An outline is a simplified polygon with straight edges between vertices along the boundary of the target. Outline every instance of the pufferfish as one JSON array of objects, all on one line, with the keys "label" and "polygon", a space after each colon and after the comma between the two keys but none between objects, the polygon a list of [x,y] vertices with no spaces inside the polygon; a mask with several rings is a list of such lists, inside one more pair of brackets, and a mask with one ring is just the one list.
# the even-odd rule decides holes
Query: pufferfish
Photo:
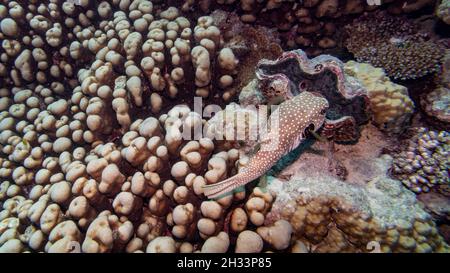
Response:
[{"label": "pufferfish", "polygon": [[204,186],[204,194],[210,198],[216,198],[250,182],[265,174],[282,157],[297,147],[306,137],[306,133],[310,130],[313,132],[317,131],[324,123],[326,112],[329,106],[328,101],[319,93],[305,91],[289,100],[282,102],[275,111],[273,111],[269,118],[271,126],[267,133],[262,136],[259,150],[255,154],[248,163],[238,174],[218,183]]}]

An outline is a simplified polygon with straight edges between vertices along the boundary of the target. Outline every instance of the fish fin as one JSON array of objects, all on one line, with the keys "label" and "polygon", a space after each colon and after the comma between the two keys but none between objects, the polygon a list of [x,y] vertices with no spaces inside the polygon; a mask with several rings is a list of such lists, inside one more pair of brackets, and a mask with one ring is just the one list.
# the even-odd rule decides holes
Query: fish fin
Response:
[{"label": "fish fin", "polygon": [[249,178],[251,180],[247,180],[245,173],[239,173],[239,174],[220,182],[214,184],[208,185],[202,187],[204,190],[204,195],[211,199],[213,199],[226,194],[243,185],[244,185],[252,180],[253,179]]},{"label": "fish fin", "polygon": [[292,151],[300,145],[300,144],[304,139],[303,135],[301,134],[299,134],[292,142],[290,146],[288,151],[290,152]]}]

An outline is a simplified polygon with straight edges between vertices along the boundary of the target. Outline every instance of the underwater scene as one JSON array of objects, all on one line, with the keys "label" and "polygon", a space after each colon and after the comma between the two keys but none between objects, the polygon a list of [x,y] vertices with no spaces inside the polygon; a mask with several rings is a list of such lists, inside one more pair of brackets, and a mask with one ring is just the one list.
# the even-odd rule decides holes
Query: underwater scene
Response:
[{"label": "underwater scene", "polygon": [[343,253],[450,253],[450,0],[27,0],[0,0],[0,253]]}]

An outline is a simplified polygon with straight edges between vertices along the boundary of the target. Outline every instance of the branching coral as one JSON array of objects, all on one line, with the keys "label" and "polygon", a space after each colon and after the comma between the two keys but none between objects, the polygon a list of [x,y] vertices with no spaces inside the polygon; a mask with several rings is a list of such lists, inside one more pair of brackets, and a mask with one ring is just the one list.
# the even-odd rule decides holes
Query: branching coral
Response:
[{"label": "branching coral", "polygon": [[[2,83],[10,85],[19,86],[33,82],[44,84],[60,84],[67,82],[69,86],[76,84],[74,80],[75,74],[75,62],[69,54],[69,43],[75,39],[75,35],[67,30],[78,24],[82,25],[91,23],[91,18],[85,15],[85,10],[80,8],[80,15],[70,12],[67,4],[62,6],[60,1],[48,1],[39,5],[35,4],[31,10],[28,5],[19,1],[7,1],[2,7],[2,12],[0,26],[2,42],[1,56],[2,66],[12,68],[1,73]],[[60,20],[63,15],[66,20]],[[63,39],[67,40],[63,44]]]},{"label": "branching coral", "polygon": [[443,55],[443,51],[439,44],[432,39],[425,33],[418,32],[416,25],[410,21],[402,17],[396,17],[389,15],[385,12],[375,12],[357,18],[353,23],[346,26],[346,32],[349,37],[346,41],[346,46],[349,51],[353,53],[359,62],[367,62],[377,67],[383,68],[389,77],[396,79],[415,79],[438,71]]},{"label": "branching coral", "polygon": [[[60,95],[69,89],[75,88],[72,99],[75,104],[71,110],[73,115],[79,112],[86,113],[86,118],[79,114],[91,132],[81,135],[77,132],[77,139],[83,137],[85,141],[92,142],[97,139],[99,134],[110,134],[111,130],[119,124],[123,131],[131,124],[130,115],[140,109],[150,110],[156,114],[176,97],[190,99],[192,93],[207,98],[211,91],[220,93],[236,84],[234,77],[239,62],[231,49],[223,46],[223,37],[210,16],[199,17],[196,25],[191,26],[191,21],[181,15],[175,7],[162,11],[154,9],[151,1],[121,1],[76,5],[72,2],[51,0],[48,6],[34,4],[28,6],[12,1],[8,7],[2,5],[5,14],[1,16],[2,36],[6,36],[1,49],[2,68],[11,67],[7,72],[4,68],[1,74],[2,86],[22,86],[34,81]],[[52,94],[45,90],[46,104],[51,104]],[[22,42],[14,37],[21,28]],[[99,123],[100,117],[104,117],[103,123]],[[35,89],[36,85],[31,85],[29,89]],[[9,10],[11,14],[12,18],[7,17]],[[68,37],[63,43],[62,36]],[[117,114],[114,119],[111,113]],[[210,76],[214,70],[214,77]],[[51,57],[49,52],[54,52]]]}]

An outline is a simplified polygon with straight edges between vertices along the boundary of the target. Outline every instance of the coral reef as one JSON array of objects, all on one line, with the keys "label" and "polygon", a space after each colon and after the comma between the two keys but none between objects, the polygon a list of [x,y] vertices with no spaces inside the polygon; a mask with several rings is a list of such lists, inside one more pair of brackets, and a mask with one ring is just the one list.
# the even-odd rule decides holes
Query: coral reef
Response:
[{"label": "coral reef", "polygon": [[[2,54],[0,114],[0,158],[1,252],[68,252],[72,251],[93,252],[199,252],[218,239],[225,241],[222,230],[230,228],[224,221],[232,205],[246,198],[245,191],[214,201],[204,201],[202,186],[218,182],[236,173],[239,166],[239,152],[230,145],[220,145],[209,138],[194,137],[195,129],[207,122],[198,113],[179,103],[195,95],[212,98],[211,92],[224,93],[234,85],[239,62],[231,48],[224,46],[220,29],[214,25],[212,16],[197,17],[195,26],[174,7],[162,9],[147,1],[103,1],[97,5],[81,0],[79,4],[68,1],[50,1],[49,5],[32,3],[26,6],[14,1],[7,6],[1,5],[1,36],[5,40]],[[239,219],[240,233],[248,228]],[[15,40],[19,33],[24,35],[21,41]],[[45,56],[54,52],[53,58]]]},{"label": "coral reef", "polygon": [[323,173],[299,173],[286,183],[273,179],[268,187],[269,191],[277,196],[270,212],[265,219],[267,224],[283,219],[291,223],[293,231],[293,236],[297,242],[293,247],[292,252],[369,252],[378,246],[380,252],[448,252],[449,248],[439,234],[431,216],[422,209],[416,200],[414,194],[403,188],[400,182],[384,176],[392,158],[386,155],[371,162],[378,170],[379,175],[362,187],[342,182]]},{"label": "coral reef", "polygon": [[[2,152],[10,156],[2,158],[0,171],[2,178],[0,200],[2,204],[1,223],[1,236],[6,239],[1,243],[0,250],[10,252],[35,251],[58,252],[72,251],[71,244],[79,244],[82,252],[109,252],[113,251],[146,252],[190,252],[208,249],[210,239],[220,235],[222,230],[230,228],[238,233],[246,231],[246,219],[261,226],[273,198],[255,189],[248,199],[246,208],[240,215],[236,214],[233,221],[225,222],[226,215],[232,204],[245,198],[245,191],[213,201],[204,201],[202,186],[218,182],[237,172],[236,165],[239,159],[239,152],[235,149],[216,150],[213,140],[206,138],[188,141],[179,137],[204,121],[184,104],[173,108],[158,119],[152,117],[134,120],[128,132],[123,135],[118,144],[97,142],[90,151],[82,147],[76,148],[55,142],[44,142],[34,148],[30,146],[38,137],[36,131],[30,131],[35,139],[26,140],[26,136],[15,128],[6,126],[15,119],[9,116],[2,120]],[[195,248],[191,242],[197,242],[199,237],[206,242]],[[52,151],[60,144],[62,151],[58,157]],[[164,237],[168,230],[173,237]],[[262,208],[259,200],[266,200]],[[50,147],[46,153],[41,147]]]},{"label": "coral reef", "polygon": [[[112,19],[99,30],[104,32],[98,39],[90,38],[87,43],[95,41],[97,46],[92,53],[96,54],[96,59],[89,69],[79,70],[78,77],[84,94],[100,96],[105,99],[113,99],[113,108],[118,116],[124,116],[135,107],[149,106],[153,113],[158,113],[167,102],[164,98],[180,99],[179,94],[184,98],[192,98],[193,94],[189,94],[189,90],[195,89],[195,96],[208,97],[211,90],[223,90],[233,85],[233,76],[236,72],[238,62],[232,50],[221,46],[222,38],[219,29],[213,25],[212,17],[206,16],[199,17],[195,27],[191,27],[190,21],[186,18],[181,16],[177,8],[172,7],[158,14],[160,19],[150,14],[151,18],[143,21],[136,20],[143,24],[142,31],[138,28],[133,32],[125,28],[131,24],[129,17],[125,12],[115,12]],[[125,71],[120,71],[121,65],[125,65]],[[118,37],[113,35],[115,29],[118,33]],[[110,36],[103,36],[110,32]],[[215,71],[214,78],[211,71]],[[144,5],[139,3],[138,8]],[[130,94],[124,93],[125,89]],[[83,44],[85,40],[78,42]],[[127,126],[122,123],[122,127]]]},{"label": "coral reef", "polygon": [[370,106],[372,113],[372,121],[381,130],[391,133],[401,133],[409,124],[409,122],[414,110],[414,103],[408,95],[407,87],[391,82],[384,72],[383,69],[374,67],[369,64],[363,63],[358,63],[354,61],[350,61],[345,64],[344,70],[346,74],[350,75],[361,81],[367,91],[370,102]]},{"label": "coral reef", "polygon": [[[45,84],[52,89],[57,88],[60,93],[64,91],[63,84],[73,87],[76,83],[76,63],[70,56],[70,42],[75,40],[75,34],[67,30],[76,26],[80,27],[89,25],[93,15],[80,12],[79,16],[75,12],[75,7],[68,3],[62,5],[57,1],[49,1],[45,4],[34,3],[30,7],[25,3],[21,3],[14,1],[3,1],[4,5],[0,5],[2,11],[0,17],[0,36],[2,43],[1,53],[0,78],[3,87],[7,85],[21,86],[27,83]],[[85,11],[84,7],[87,6],[87,2],[83,0],[83,7],[80,7],[80,11]]]},{"label": "coral reef", "polygon": [[358,62],[368,62],[374,66],[383,68],[388,76],[394,79],[416,79],[439,71],[439,67],[444,53],[440,45],[426,34],[418,31],[418,27],[411,21],[403,17],[395,17],[384,12],[375,12],[361,16],[345,27],[346,33],[348,35],[345,44],[349,51],[354,54]]},{"label": "coral reef", "polygon": [[400,147],[398,152],[393,154],[394,159],[394,163],[391,171],[393,176],[398,179],[407,187],[411,190],[416,193],[428,192],[432,189],[436,190],[447,196],[450,196],[450,181],[448,172],[450,161],[449,162],[450,137],[449,133],[445,131],[434,131],[423,128],[411,128],[412,137],[406,140],[404,144]]},{"label": "coral reef", "polygon": [[[3,43],[2,65],[14,68],[9,71],[2,69],[5,84],[19,86],[35,81],[62,94],[66,81],[71,88],[76,87],[78,79],[81,88],[78,97],[99,97],[108,104],[102,108],[112,108],[116,112],[118,121],[124,129],[128,125],[127,116],[136,108],[149,108],[157,114],[165,105],[172,104],[170,99],[190,98],[192,88],[197,96],[208,97],[211,90],[215,92],[226,92],[233,84],[238,62],[232,50],[222,46],[223,40],[219,29],[213,25],[212,17],[206,16],[199,17],[195,26],[174,7],[163,10],[155,9],[151,1],[114,1],[110,3],[103,1],[98,6],[84,2],[80,6],[66,0],[60,7],[57,0],[48,7],[33,5],[31,7],[11,4],[10,9],[15,18],[3,18],[2,23],[5,39]],[[19,30],[24,41],[15,40]],[[56,53],[52,56],[47,56],[49,49]],[[67,40],[63,41],[63,36],[67,36]],[[97,99],[97,107],[101,102]],[[63,13],[66,19],[60,17]],[[77,69],[85,66],[89,68]]]},{"label": "coral reef", "polygon": [[292,160],[284,160],[280,161],[275,172],[273,171],[267,174],[284,178],[294,176],[298,173],[307,170],[310,174],[319,173],[325,173],[338,179],[346,181],[346,183],[363,185],[367,181],[374,179],[378,175],[382,175],[372,166],[371,159],[378,157],[385,151],[386,147],[394,146],[396,141],[388,137],[373,125],[369,124],[362,129],[360,138],[358,142],[351,145],[344,143],[333,143],[334,149],[330,151],[328,142],[320,141],[316,141],[302,148],[299,155]]},{"label": "coral reef", "polygon": [[[382,252],[449,252],[437,231],[434,220],[443,234],[448,233],[449,207],[448,155],[449,137],[446,131],[436,132],[423,127],[407,139],[391,157],[379,155],[392,150],[397,139],[385,132],[401,132],[408,124],[414,106],[405,88],[388,80],[416,78],[436,72],[440,58],[439,34],[427,36],[406,19],[372,11],[379,9],[398,15],[424,10],[434,1],[391,0],[375,5],[377,1],[347,0],[286,0],[199,0],[167,1],[153,0],[53,0],[37,1],[3,0],[0,6],[0,252],[158,253],[364,252],[378,243]],[[363,37],[375,47],[382,43],[398,58],[388,65],[371,63],[385,69],[339,60],[350,57],[343,45],[342,27],[365,12],[373,13],[354,21],[353,46],[359,51],[361,31],[371,30]],[[446,55],[434,89],[411,97],[445,129],[448,122],[449,61]],[[274,124],[266,118],[281,112],[281,137],[259,131]],[[221,187],[231,181],[236,189],[230,194],[210,200],[208,189]],[[386,174],[391,166],[391,174],[413,190],[422,193],[416,196]],[[445,22],[446,11],[441,8],[448,2],[443,0],[435,14]],[[366,26],[372,18],[382,19],[381,25]],[[273,147],[276,139],[281,140],[281,146]],[[426,212],[418,205],[417,199],[424,205]],[[271,110],[261,114],[266,105]],[[263,154],[266,147],[275,149]]]},{"label": "coral reef", "polygon": [[427,7],[433,5],[434,0],[426,0],[410,1],[404,0],[376,1],[350,0],[343,1],[331,0],[310,0],[304,1],[280,0],[243,0],[239,1],[231,0],[185,0],[181,10],[188,13],[200,10],[204,13],[218,9],[233,10],[239,20],[248,24],[256,24],[264,26],[276,28],[285,47],[290,49],[299,48],[304,49],[309,56],[316,56],[328,51],[336,49],[339,45],[340,39],[340,31],[339,27],[346,21],[346,17],[350,17],[380,8],[387,8],[389,12],[395,14],[410,13]]}]

